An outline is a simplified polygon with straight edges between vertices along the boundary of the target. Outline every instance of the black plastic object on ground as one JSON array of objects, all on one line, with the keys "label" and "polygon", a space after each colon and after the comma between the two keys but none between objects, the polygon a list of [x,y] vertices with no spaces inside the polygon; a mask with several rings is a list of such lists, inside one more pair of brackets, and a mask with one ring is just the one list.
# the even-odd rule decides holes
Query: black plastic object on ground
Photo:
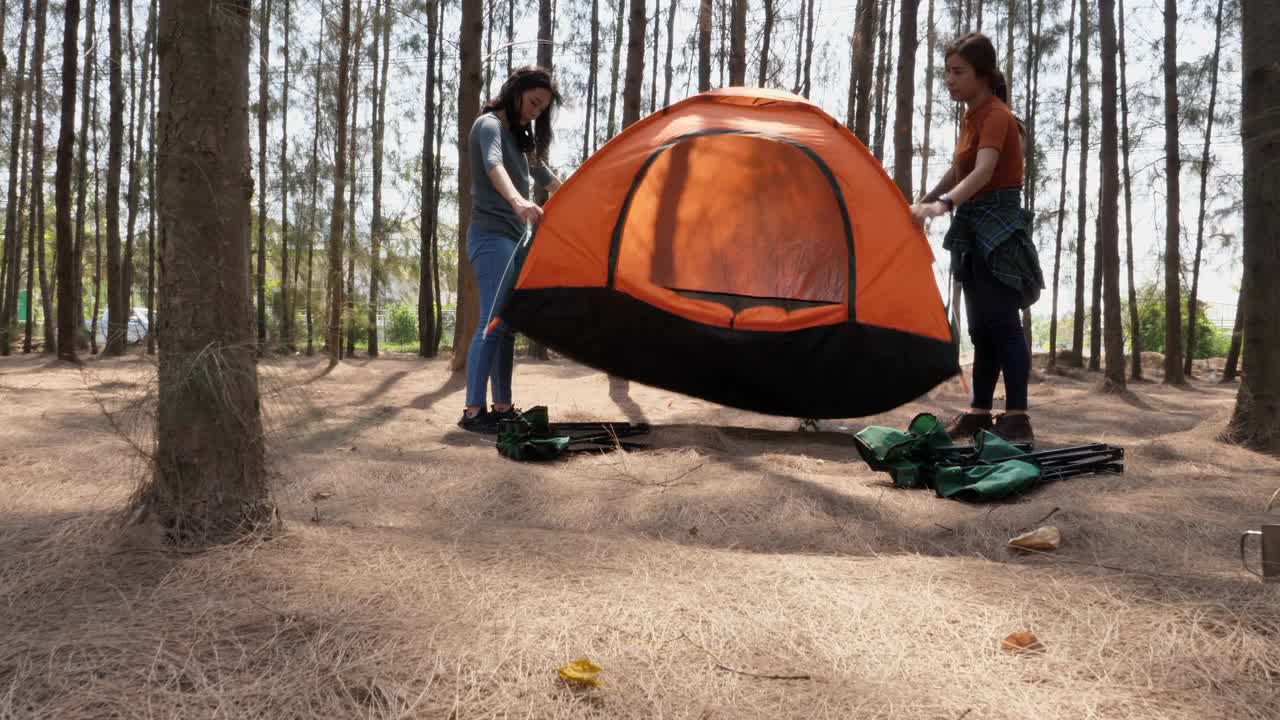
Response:
[{"label": "black plastic object on ground", "polygon": [[518,461],[552,460],[576,452],[604,452],[617,449],[631,450],[642,449],[648,446],[631,442],[623,442],[621,439],[649,433],[650,425],[621,422],[584,422],[550,423],[547,407],[536,406],[520,413],[517,417],[500,421],[498,426],[497,449],[500,455]]}]

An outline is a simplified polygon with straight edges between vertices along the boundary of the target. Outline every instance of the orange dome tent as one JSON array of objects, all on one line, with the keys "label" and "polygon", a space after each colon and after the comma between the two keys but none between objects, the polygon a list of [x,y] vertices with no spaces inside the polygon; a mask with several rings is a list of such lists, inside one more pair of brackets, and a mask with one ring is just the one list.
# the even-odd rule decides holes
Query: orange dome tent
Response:
[{"label": "orange dome tent", "polygon": [[879,163],[847,129],[809,101],[787,93],[751,88],[730,88],[693,96],[635,123],[590,157],[548,202],[536,235],[520,245],[509,278],[516,278],[500,314],[512,327],[572,358],[621,377],[758,412],[801,417],[852,417],[883,412],[916,398],[958,371],[957,350],[932,271],[933,255],[923,234],[911,224],[907,203]]}]

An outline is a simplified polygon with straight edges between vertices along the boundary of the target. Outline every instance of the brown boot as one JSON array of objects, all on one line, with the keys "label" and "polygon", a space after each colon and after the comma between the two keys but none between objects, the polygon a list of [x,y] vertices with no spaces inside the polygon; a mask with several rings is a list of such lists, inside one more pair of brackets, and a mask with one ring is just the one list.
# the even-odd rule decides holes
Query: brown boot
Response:
[{"label": "brown boot", "polygon": [[947,428],[947,434],[953,441],[971,439],[980,430],[990,430],[993,426],[993,420],[991,414],[981,413],[963,413],[955,418]]},{"label": "brown boot", "polygon": [[1016,443],[1029,442],[1034,442],[1034,433],[1028,416],[1024,413],[1013,414],[1005,413],[998,417],[989,431],[1005,440]]}]

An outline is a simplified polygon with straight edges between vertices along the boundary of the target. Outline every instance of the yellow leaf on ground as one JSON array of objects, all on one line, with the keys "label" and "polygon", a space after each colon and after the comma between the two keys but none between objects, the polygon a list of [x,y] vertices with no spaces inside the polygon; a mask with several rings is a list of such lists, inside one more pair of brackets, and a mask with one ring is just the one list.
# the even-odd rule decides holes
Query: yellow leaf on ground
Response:
[{"label": "yellow leaf on ground", "polygon": [[558,672],[561,679],[567,682],[600,687],[600,683],[597,677],[602,668],[586,658],[579,658],[560,667]]},{"label": "yellow leaf on ground", "polygon": [[1029,630],[1025,630],[1012,633],[1002,640],[1000,646],[1002,650],[1009,652],[1039,652],[1045,650],[1044,646],[1033,632]]},{"label": "yellow leaf on ground", "polygon": [[1009,546],[1021,549],[1039,551],[1049,551],[1056,550],[1061,542],[1061,534],[1057,527],[1051,526],[1045,526],[1012,538],[1009,542]]}]

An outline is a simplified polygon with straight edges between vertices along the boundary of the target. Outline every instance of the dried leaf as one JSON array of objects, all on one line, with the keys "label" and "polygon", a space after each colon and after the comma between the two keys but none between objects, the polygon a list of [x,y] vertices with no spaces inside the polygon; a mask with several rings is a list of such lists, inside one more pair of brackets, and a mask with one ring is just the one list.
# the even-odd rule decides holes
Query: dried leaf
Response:
[{"label": "dried leaf", "polygon": [[602,671],[600,667],[585,657],[574,660],[560,667],[558,672],[561,679],[567,682],[596,687],[600,687],[600,683],[596,676]]},{"label": "dried leaf", "polygon": [[1000,645],[1001,649],[1007,652],[1019,653],[1024,652],[1042,652],[1045,650],[1044,646],[1033,632],[1029,630],[1015,631],[1001,641]]},{"label": "dried leaf", "polygon": [[327,499],[333,496],[335,494],[333,492],[325,491],[320,491],[313,493],[309,498],[314,501],[318,501]]},{"label": "dried leaf", "polygon": [[1009,542],[1009,546],[1025,550],[1042,551],[1050,551],[1058,549],[1061,542],[1061,532],[1054,526],[1044,526],[1033,531],[1025,533],[1013,538]]}]

